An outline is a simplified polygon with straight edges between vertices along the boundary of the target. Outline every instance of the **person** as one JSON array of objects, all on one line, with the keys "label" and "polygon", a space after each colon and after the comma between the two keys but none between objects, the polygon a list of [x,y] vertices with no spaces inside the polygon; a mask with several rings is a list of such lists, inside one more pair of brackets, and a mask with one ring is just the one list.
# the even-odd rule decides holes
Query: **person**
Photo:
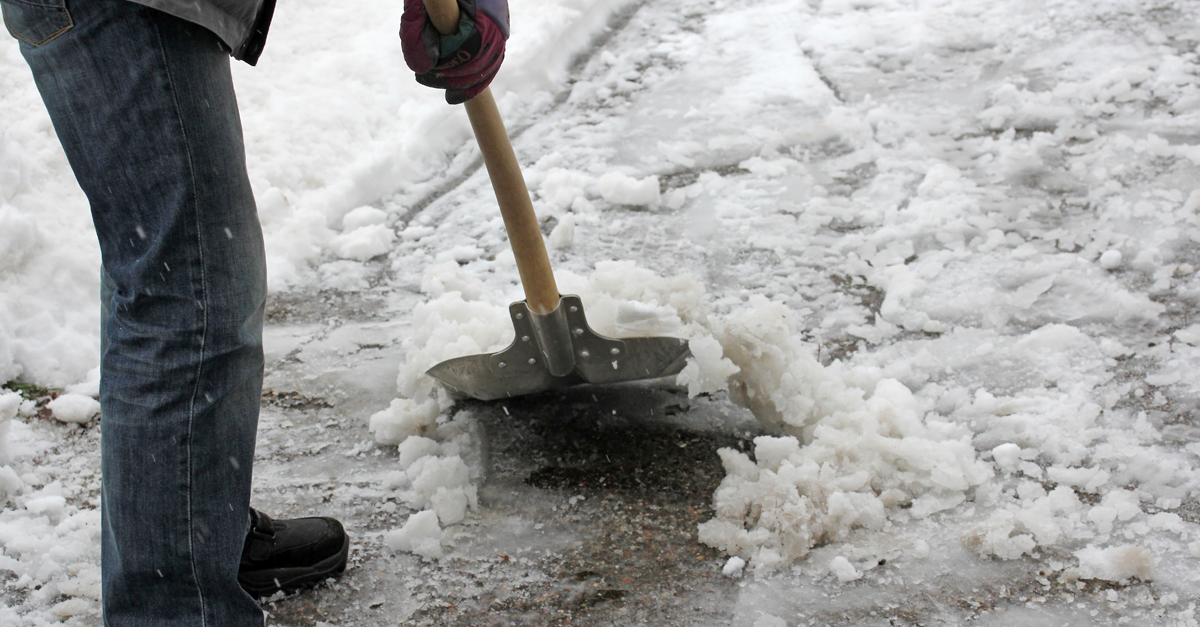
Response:
[{"label": "person", "polygon": [[[278,521],[250,508],[251,473],[263,377],[262,331],[266,286],[264,243],[247,172],[241,124],[231,76],[230,57],[255,65],[262,54],[275,7],[273,0],[0,0],[6,29],[18,41],[77,181],[88,199],[101,250],[101,460],[102,482],[101,562],[104,623],[111,627],[162,625],[262,626],[263,614],[254,597],[301,588],[344,571],[350,541],[337,519],[317,517]],[[421,83],[445,89],[448,102],[463,102],[487,86],[502,61],[508,15],[504,0],[461,1],[460,31],[443,38],[428,26],[420,1],[406,2],[402,19],[403,48]]]}]

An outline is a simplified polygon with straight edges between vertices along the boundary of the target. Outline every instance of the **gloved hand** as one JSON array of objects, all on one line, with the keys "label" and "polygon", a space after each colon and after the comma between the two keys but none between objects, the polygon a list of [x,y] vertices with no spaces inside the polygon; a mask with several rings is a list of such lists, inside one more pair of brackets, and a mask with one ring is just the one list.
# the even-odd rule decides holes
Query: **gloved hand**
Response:
[{"label": "gloved hand", "polygon": [[417,81],[423,85],[446,90],[446,101],[451,104],[460,104],[474,97],[489,85],[502,63],[509,30],[507,0],[457,0],[460,11],[458,32],[442,36],[427,18],[423,0],[405,0],[400,33],[403,54],[407,64],[416,74]]}]

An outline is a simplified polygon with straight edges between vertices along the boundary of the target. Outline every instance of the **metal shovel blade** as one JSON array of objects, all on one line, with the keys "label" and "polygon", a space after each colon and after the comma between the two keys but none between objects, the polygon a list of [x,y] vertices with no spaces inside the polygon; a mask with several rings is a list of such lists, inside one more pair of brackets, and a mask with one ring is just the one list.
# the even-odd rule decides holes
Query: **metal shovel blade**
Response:
[{"label": "metal shovel blade", "polygon": [[[684,339],[664,337],[646,337],[617,339],[600,336],[588,326],[582,303],[578,296],[563,296],[555,313],[561,311],[566,323],[565,328],[547,337],[545,330],[535,329],[535,317],[524,301],[511,303],[510,312],[516,335],[512,344],[500,352],[462,357],[445,361],[428,370],[427,374],[465,395],[484,401],[513,397],[581,384],[604,384],[657,378],[676,374],[683,370],[690,352]],[[555,363],[562,364],[562,359],[554,355],[557,349],[565,350],[569,347],[567,370],[560,377],[550,373]]]}]

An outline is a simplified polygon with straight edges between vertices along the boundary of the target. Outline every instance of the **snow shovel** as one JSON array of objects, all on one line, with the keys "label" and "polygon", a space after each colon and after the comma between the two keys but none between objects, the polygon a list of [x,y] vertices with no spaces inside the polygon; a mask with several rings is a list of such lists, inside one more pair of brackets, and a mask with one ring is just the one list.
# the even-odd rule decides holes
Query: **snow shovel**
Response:
[{"label": "snow shovel", "polygon": [[[527,300],[510,304],[509,311],[515,330],[515,341],[501,352],[449,359],[428,370],[427,374],[462,394],[485,401],[535,393],[580,384],[604,384],[658,378],[681,372],[690,353],[684,339],[664,337],[613,339],[596,334],[588,325],[580,297],[559,295],[539,225],[520,168],[490,88],[464,103],[500,208]],[[456,32],[459,8],[456,0],[424,0],[429,19],[442,34]]]}]

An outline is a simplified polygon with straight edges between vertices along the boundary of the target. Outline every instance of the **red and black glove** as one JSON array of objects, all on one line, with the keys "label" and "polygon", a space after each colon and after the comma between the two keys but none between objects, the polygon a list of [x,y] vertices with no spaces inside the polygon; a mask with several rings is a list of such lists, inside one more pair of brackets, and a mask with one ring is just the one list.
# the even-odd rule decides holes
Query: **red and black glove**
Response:
[{"label": "red and black glove", "polygon": [[403,54],[407,64],[416,74],[417,81],[423,85],[446,90],[446,101],[451,104],[460,104],[474,97],[489,85],[496,74],[504,58],[505,44],[509,34],[509,14],[507,0],[457,0],[460,11],[458,31],[449,35],[440,35],[427,17],[423,0],[405,0],[400,33]]}]

